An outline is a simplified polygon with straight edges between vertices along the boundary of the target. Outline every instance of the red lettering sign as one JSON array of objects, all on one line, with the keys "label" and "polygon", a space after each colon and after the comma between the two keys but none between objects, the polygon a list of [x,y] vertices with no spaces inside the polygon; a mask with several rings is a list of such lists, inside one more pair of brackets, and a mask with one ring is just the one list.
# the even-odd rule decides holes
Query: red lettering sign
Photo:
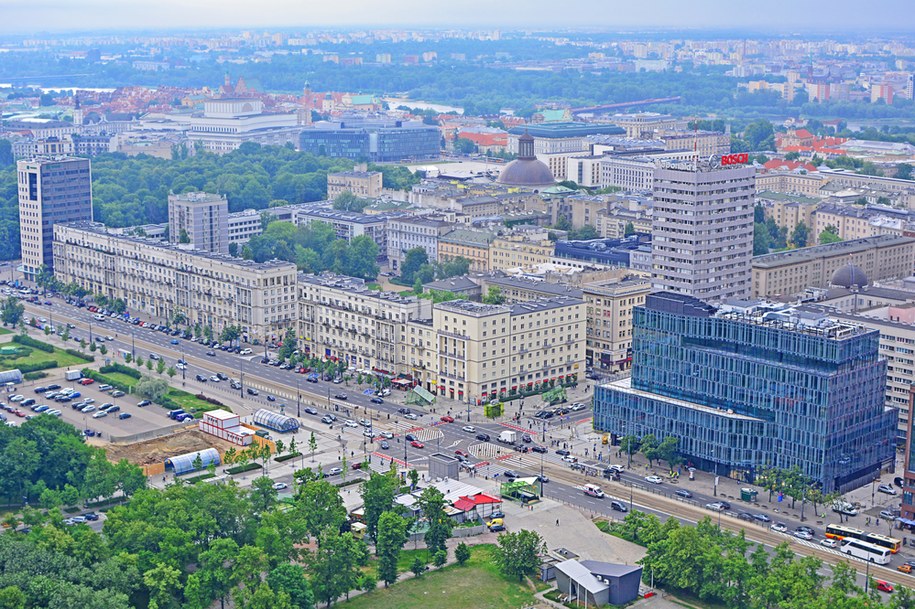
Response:
[{"label": "red lettering sign", "polygon": [[722,156],[721,161],[721,166],[744,164],[748,163],[749,159],[748,153],[737,153]]}]

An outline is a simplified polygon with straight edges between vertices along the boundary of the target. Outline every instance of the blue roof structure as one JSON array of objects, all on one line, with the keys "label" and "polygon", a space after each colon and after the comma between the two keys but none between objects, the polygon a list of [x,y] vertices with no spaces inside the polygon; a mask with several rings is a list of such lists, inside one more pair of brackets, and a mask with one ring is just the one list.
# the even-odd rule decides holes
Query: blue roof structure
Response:
[{"label": "blue roof structure", "polygon": [[[218,451],[214,448],[208,448],[203,450],[184,454],[169,458],[165,460],[165,466],[174,470],[175,475],[180,475],[199,470],[206,469],[208,465],[213,464],[220,465],[220,456]],[[201,464],[201,468],[194,468],[194,462],[197,458],[199,454]]]},{"label": "blue roof structure", "polygon": [[253,416],[253,422],[256,424],[278,432],[289,432],[297,430],[299,426],[298,420],[292,417],[286,416],[267,409],[262,408],[256,411]]}]

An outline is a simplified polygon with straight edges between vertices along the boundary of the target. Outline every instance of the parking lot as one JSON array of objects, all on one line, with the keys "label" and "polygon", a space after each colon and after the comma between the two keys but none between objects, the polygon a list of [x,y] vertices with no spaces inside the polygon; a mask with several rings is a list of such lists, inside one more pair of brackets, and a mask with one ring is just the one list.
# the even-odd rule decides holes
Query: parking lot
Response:
[{"label": "parking lot", "polygon": [[[137,405],[142,399],[128,394],[120,397],[112,397],[113,391],[101,391],[99,383],[94,382],[85,386],[76,381],[66,381],[64,370],[54,370],[49,376],[38,381],[28,381],[19,385],[7,387],[7,391],[0,397],[0,401],[13,409],[17,408],[27,416],[49,416],[33,412],[32,408],[42,404],[61,411],[61,418],[81,430],[89,429],[101,435],[104,439],[147,432],[173,423],[167,416],[166,410],[154,404],[142,408]],[[69,402],[61,403],[46,398],[44,393],[36,393],[35,388],[58,385],[62,388],[72,388],[80,393],[80,397]],[[108,403],[118,406],[120,410],[107,416],[98,418],[93,417],[101,406]],[[94,411],[86,413],[73,409],[72,405],[86,399],[93,399]],[[36,400],[34,405],[27,407],[11,402],[10,398],[17,394]],[[6,418],[14,424],[24,421],[25,417],[18,417],[5,411]],[[124,413],[131,414],[130,418],[120,419],[118,415]]]}]

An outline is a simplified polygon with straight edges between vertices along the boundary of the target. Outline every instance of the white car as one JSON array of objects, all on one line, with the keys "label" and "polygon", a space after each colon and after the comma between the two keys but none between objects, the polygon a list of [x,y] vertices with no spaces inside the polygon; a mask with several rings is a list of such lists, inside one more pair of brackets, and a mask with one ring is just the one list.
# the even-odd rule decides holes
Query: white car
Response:
[{"label": "white car", "polygon": [[108,416],[108,412],[103,410],[101,410],[92,415],[92,418],[97,419],[102,418]]},{"label": "white car", "polygon": [[250,355],[252,352],[253,351],[249,348],[244,348],[246,349],[242,349],[239,353],[241,355]]},{"label": "white car", "polygon": [[287,484],[282,482],[278,482],[273,484],[273,489],[279,491],[279,490],[283,490],[288,488]]},{"label": "white car", "polygon": [[660,484],[663,482],[662,478],[656,475],[645,476],[645,480],[650,483],[655,484]]},{"label": "white car", "polygon": [[585,409],[586,407],[584,404],[580,403],[573,403],[571,407],[572,412],[573,411],[580,411]]},{"label": "white car", "polygon": [[615,472],[620,472],[621,474],[624,470],[624,466],[615,464],[610,464],[612,465],[608,465],[608,469]]},{"label": "white car", "polygon": [[770,525],[770,530],[781,533],[785,533],[788,531],[787,527],[784,523],[778,522]]},{"label": "white car", "polygon": [[462,427],[462,431],[469,433],[476,433],[476,429],[475,427],[470,425],[467,425]]},{"label": "white car", "polygon": [[418,416],[416,414],[412,413],[408,413],[404,415],[405,418],[411,420],[417,420],[418,418]]},{"label": "white car", "polygon": [[887,484],[882,484],[877,487],[878,492],[884,493],[886,494],[895,496],[897,493],[895,489],[891,485]]},{"label": "white car", "polygon": [[394,438],[394,434],[390,432],[384,431],[386,432],[382,432],[378,435],[386,439],[392,439]]},{"label": "white car", "polygon": [[187,367],[187,365],[182,363],[176,363],[174,367],[180,370],[185,370]]},{"label": "white car", "polygon": [[359,427],[359,426],[355,421],[351,420],[347,420],[346,419],[345,424],[346,427],[355,428]]},{"label": "white car", "polygon": [[14,395],[9,398],[9,402],[17,403],[22,401],[26,398],[22,395]]},{"label": "white car", "polygon": [[571,455],[565,455],[562,457],[562,461],[569,463],[577,463],[578,459],[575,457]]},{"label": "white car", "polygon": [[827,538],[823,538],[819,543],[823,546],[829,548],[835,548],[839,545],[835,539]]},{"label": "white car", "polygon": [[221,381],[217,375],[213,375],[208,379],[212,382],[217,383]]}]

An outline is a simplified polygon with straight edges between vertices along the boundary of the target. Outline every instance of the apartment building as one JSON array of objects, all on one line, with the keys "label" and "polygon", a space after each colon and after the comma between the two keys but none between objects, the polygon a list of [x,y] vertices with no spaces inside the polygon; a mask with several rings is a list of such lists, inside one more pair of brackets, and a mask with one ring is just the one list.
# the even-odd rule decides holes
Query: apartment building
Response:
[{"label": "apartment building", "polygon": [[297,335],[300,348],[313,356],[345,361],[363,371],[390,374],[410,373],[410,367],[404,366],[403,353],[404,328],[408,321],[432,318],[432,301],[413,297],[403,297],[393,292],[384,292],[368,289],[362,279],[328,273],[318,274],[299,274],[297,288]]},{"label": "apartment building", "polygon": [[807,196],[765,191],[757,193],[757,203],[763,205],[766,217],[772,217],[778,227],[787,228],[789,236],[799,223],[803,223],[808,229],[810,241],[814,240],[819,233],[814,230],[814,215],[821,200]]},{"label": "apartment building", "polygon": [[715,163],[671,163],[655,170],[652,238],[652,252],[654,268],[653,288],[691,295],[707,301],[721,301],[731,298],[747,298],[751,290],[751,268],[755,187],[755,168],[742,165],[722,167]]},{"label": "apartment building", "polygon": [[490,258],[489,269],[494,270],[505,270],[545,263],[550,261],[554,252],[554,242],[547,240],[526,241],[523,237],[514,237],[508,236],[494,239],[489,247]]},{"label": "apartment building", "polygon": [[624,370],[631,366],[632,356],[633,308],[644,304],[647,296],[651,290],[651,282],[649,278],[636,275],[584,284],[582,288],[586,309],[587,324],[586,333],[586,365],[607,370]]},{"label": "apartment building", "polygon": [[217,334],[227,325],[241,325],[244,340],[271,341],[282,337],[286,330],[295,326],[296,264],[280,261],[258,263],[209,252],[184,249],[151,239],[115,234],[99,224],[76,223],[55,226],[54,254],[59,263],[54,274],[63,283],[74,283],[93,293],[124,300],[130,311],[161,319],[169,319],[177,312],[183,313],[192,325],[210,326]]},{"label": "apartment building", "polygon": [[885,208],[880,209],[837,203],[826,202],[818,206],[814,215],[813,235],[819,235],[828,227],[834,227],[837,231],[838,236],[844,240],[850,240],[861,239],[886,234],[902,235],[905,227],[909,220],[909,214],[904,211]]},{"label": "apartment building", "polygon": [[439,261],[438,245],[440,238],[454,227],[453,223],[447,222],[440,217],[424,216],[406,216],[397,218],[391,218],[387,224],[387,258],[392,270],[397,271],[403,262],[407,251],[414,248],[419,247],[425,250],[430,261]]},{"label": "apartment building", "polygon": [[802,195],[812,197],[819,196],[820,190],[830,179],[824,175],[819,173],[777,172],[758,173],[756,180],[757,191],[762,192],[766,191],[771,192]]},{"label": "apartment building", "polygon": [[81,158],[61,157],[49,157],[18,161],[17,168],[20,239],[23,273],[28,280],[34,281],[43,266],[52,272],[54,268],[53,251],[53,232],[55,224],[71,222],[91,221],[93,217],[90,160]]},{"label": "apartment building", "polygon": [[616,114],[611,118],[614,124],[624,129],[627,137],[639,139],[649,139],[653,137],[656,131],[679,130],[685,130],[689,124],[687,119],[674,117],[670,115],[648,112],[626,114]]},{"label": "apartment building", "polygon": [[360,198],[376,198],[381,196],[382,190],[382,173],[377,171],[349,171],[327,174],[327,196],[331,201],[344,192],[348,191]]},{"label": "apartment building", "polygon": [[509,305],[490,305],[461,300],[436,304],[433,309],[432,327],[435,341],[435,363],[438,380],[436,384],[437,394],[458,400],[478,403],[510,391],[547,386],[580,375],[585,370],[585,313],[583,300],[566,297],[556,297]]},{"label": "apartment building", "polygon": [[212,193],[195,192],[168,196],[169,241],[174,244],[186,243],[195,249],[219,253],[228,254],[229,236],[229,222],[228,203],[226,196]]},{"label": "apartment building", "polygon": [[439,238],[438,247],[438,258],[442,261],[457,257],[463,257],[470,260],[469,271],[474,272],[484,272],[490,270],[490,245],[496,236],[493,232],[482,229],[458,228],[446,233]]},{"label": "apartment building", "polygon": [[915,238],[887,235],[878,236],[805,248],[753,257],[752,262],[752,295],[756,298],[792,297],[803,293],[809,288],[821,288],[828,287],[835,271],[850,264],[860,267],[871,281],[907,277],[912,274],[915,263]]},{"label": "apartment building", "polygon": [[356,237],[365,235],[371,238],[379,247],[379,257],[387,256],[387,223],[390,216],[386,214],[371,215],[314,207],[301,209],[296,215],[296,224],[301,225],[307,225],[313,222],[324,222],[330,224],[338,237],[350,241]]}]

